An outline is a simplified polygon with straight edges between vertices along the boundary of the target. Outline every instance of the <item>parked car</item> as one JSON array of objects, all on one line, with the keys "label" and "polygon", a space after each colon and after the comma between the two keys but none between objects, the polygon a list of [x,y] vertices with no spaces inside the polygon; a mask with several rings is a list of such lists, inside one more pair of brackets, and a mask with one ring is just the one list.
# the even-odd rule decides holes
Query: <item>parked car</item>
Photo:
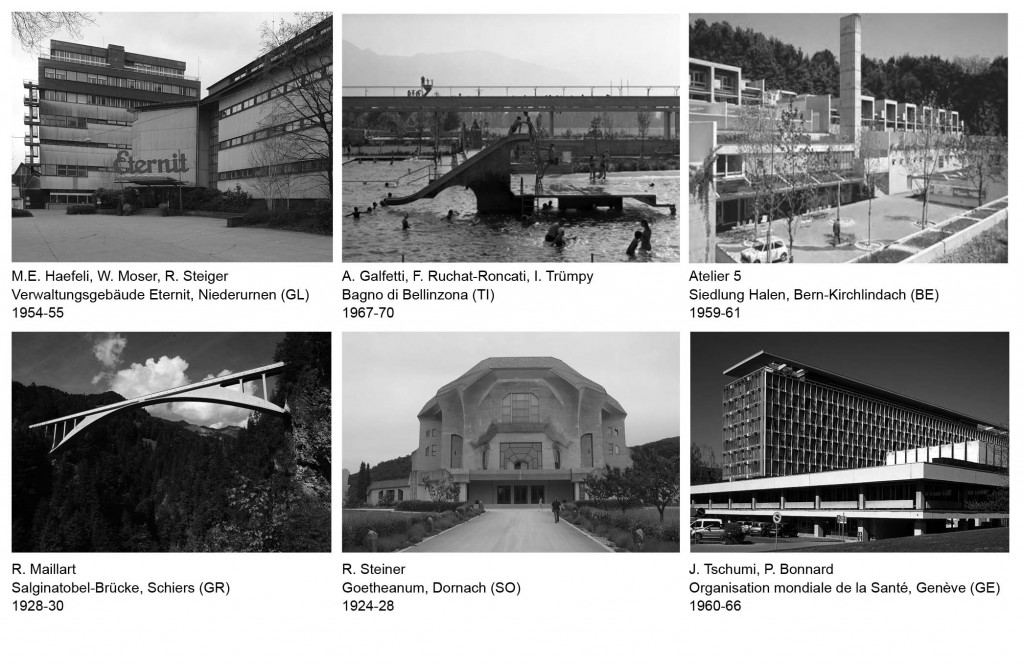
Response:
[{"label": "parked car", "polygon": [[724,536],[725,531],[720,523],[696,528],[691,528],[690,535],[691,541],[698,544],[704,541],[722,541]]},{"label": "parked car", "polygon": [[762,534],[765,536],[775,537],[777,532],[779,537],[797,537],[798,535],[796,528],[791,522],[783,522],[779,524],[769,523]]},{"label": "parked car", "polygon": [[755,241],[753,245],[743,250],[740,254],[741,262],[748,263],[764,263],[785,262],[788,260],[789,252],[788,246],[784,240],[777,238],[772,238],[770,244],[762,240]]},{"label": "parked car", "polygon": [[748,535],[763,535],[766,529],[770,524],[766,522],[754,522],[751,526],[748,532]]},{"label": "parked car", "polygon": [[698,529],[708,526],[716,526],[721,528],[723,523],[721,519],[713,518],[703,518],[692,521],[690,525],[691,530]]}]

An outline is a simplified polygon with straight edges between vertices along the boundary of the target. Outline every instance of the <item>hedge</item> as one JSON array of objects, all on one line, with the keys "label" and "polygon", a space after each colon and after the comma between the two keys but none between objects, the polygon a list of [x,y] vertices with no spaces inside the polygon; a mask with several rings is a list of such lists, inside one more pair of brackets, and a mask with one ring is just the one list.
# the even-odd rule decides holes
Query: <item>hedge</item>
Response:
[{"label": "hedge", "polygon": [[12,217],[31,217],[34,215],[28,210],[24,209],[12,208]]},{"label": "hedge", "polygon": [[80,204],[78,205],[69,205],[66,209],[66,214],[71,215],[77,215],[96,214],[96,206],[91,204]]},{"label": "hedge", "polygon": [[445,502],[437,503],[432,501],[420,500],[405,500],[397,503],[394,508],[396,511],[415,512],[436,512],[455,511],[463,504],[456,502]]}]

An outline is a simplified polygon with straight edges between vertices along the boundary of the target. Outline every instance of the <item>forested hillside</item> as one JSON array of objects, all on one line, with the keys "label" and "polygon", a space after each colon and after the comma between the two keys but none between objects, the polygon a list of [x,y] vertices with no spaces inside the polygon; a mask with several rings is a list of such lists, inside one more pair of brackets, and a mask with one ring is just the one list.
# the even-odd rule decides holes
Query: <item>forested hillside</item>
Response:
[{"label": "forested hillside", "polygon": [[[913,103],[923,102],[933,95],[936,106],[958,110],[969,131],[1008,134],[1008,59],[1002,56],[991,61],[975,57],[947,60],[940,57],[903,55],[882,60],[863,54],[861,63],[862,87],[865,95]],[[748,28],[735,27],[726,22],[709,23],[698,18],[689,27],[690,57],[742,67],[744,78],[752,80],[765,79],[768,88],[788,90],[800,94],[839,94],[839,57],[828,50],[807,54],[792,45]]]},{"label": "forested hillside", "polygon": [[102,419],[51,455],[50,441],[40,429],[28,430],[30,424],[121,400],[117,394],[71,395],[46,386],[12,384],[12,542],[14,551],[324,551],[330,550],[331,441],[330,336],[325,334],[288,334],[278,347],[273,360],[288,362],[286,373],[279,377],[272,401],[289,406],[290,418],[253,414],[245,430],[224,432],[196,431],[194,426],[153,417],[140,408]]}]

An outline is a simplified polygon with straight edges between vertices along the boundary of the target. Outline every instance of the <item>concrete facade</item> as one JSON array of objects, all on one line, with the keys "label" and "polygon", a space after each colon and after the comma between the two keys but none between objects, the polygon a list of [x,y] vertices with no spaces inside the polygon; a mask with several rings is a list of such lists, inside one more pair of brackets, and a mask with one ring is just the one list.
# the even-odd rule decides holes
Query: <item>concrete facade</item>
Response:
[{"label": "concrete facade", "polygon": [[448,476],[459,485],[459,500],[496,504],[523,505],[583,498],[583,482],[586,476],[605,467],[624,468],[631,464],[626,442],[625,411],[601,386],[584,377],[560,360],[548,357],[510,357],[485,359],[453,382],[440,388],[419,412],[419,445],[413,456],[410,484],[413,499],[429,499],[423,480]]},{"label": "concrete facade", "polygon": [[856,535],[862,538],[881,538],[974,527],[1008,520],[1008,512],[979,509],[996,492],[1009,486],[1009,432],[1006,428],[792,360],[760,352],[723,372],[736,379],[723,390],[723,482],[690,486],[691,507],[704,509],[707,516],[740,519],[763,519],[778,511],[807,533]]},{"label": "concrete facade", "polygon": [[39,57],[38,82],[26,81],[26,162],[40,177],[38,187],[27,192],[33,208],[92,202],[95,189],[102,187],[114,188],[115,162],[120,151],[132,149],[132,109],[148,104],[199,99],[199,79],[185,75],[185,62],[165,58],[128,52],[121,46],[112,44],[104,48],[51,40],[49,52]]}]

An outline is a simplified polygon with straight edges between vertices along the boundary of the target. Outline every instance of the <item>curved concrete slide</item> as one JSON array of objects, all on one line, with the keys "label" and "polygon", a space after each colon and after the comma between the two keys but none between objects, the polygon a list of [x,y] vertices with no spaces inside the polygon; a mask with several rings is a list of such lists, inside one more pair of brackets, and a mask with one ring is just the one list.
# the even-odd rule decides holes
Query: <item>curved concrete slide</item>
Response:
[{"label": "curved concrete slide", "polygon": [[455,527],[406,550],[408,552],[606,552],[610,551],[563,521],[556,524],[549,509],[540,510],[533,508],[489,508],[487,512],[460,526]]},{"label": "curved concrete slide", "polygon": [[512,209],[519,209],[509,185],[511,172],[510,163],[510,153],[515,144],[530,141],[530,137],[525,134],[516,134],[501,139],[485,148],[467,160],[414,194],[386,199],[383,204],[389,206],[402,205],[424,198],[432,198],[445,189],[452,186],[466,186],[473,191],[477,199],[478,212],[502,212]]}]

